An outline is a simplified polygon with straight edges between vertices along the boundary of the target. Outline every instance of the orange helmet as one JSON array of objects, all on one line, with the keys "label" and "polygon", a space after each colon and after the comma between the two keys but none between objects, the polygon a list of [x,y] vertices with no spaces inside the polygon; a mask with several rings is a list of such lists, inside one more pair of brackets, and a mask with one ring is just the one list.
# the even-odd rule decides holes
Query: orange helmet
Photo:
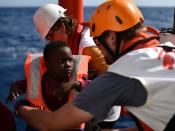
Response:
[{"label": "orange helmet", "polygon": [[117,32],[121,32],[130,28],[136,25],[139,21],[143,21],[143,19],[144,19],[142,14],[138,8],[132,0],[108,0],[96,8],[96,9],[90,19],[90,33],[91,37],[97,37],[101,35],[104,31],[109,30],[115,31]]}]

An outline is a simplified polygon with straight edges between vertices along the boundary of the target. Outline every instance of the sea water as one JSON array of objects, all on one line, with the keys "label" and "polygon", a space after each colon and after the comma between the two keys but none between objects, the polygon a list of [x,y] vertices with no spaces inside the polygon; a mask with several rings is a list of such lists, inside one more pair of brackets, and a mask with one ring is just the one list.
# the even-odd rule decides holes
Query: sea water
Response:
[{"label": "sea water", "polygon": [[[10,86],[14,81],[25,78],[24,77],[24,63],[26,56],[27,53],[30,52],[36,53],[37,52],[42,52],[46,42],[47,41],[41,40],[39,35],[36,31],[33,23],[32,18],[33,15],[37,9],[37,7],[32,7],[34,8],[0,8],[0,101],[4,103],[12,112],[13,110],[13,105],[12,103],[6,104],[6,100]],[[145,24],[147,25],[154,26],[159,29],[163,28],[168,28],[172,27],[173,21],[173,8],[153,7],[139,7],[142,11],[145,18]],[[95,7],[85,7],[84,13],[85,21],[88,21]],[[17,127],[17,131],[23,131],[25,128],[25,124],[21,119],[17,118],[15,118],[16,123]],[[128,125],[130,121],[128,119],[124,119],[125,122],[123,126]]]}]

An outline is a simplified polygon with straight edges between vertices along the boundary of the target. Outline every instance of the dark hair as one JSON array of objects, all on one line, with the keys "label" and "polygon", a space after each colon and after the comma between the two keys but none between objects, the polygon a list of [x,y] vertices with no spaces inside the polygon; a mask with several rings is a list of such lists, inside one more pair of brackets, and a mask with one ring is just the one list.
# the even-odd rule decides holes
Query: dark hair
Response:
[{"label": "dark hair", "polygon": [[144,27],[143,22],[140,22],[138,23],[133,27],[127,30],[120,32],[119,35],[121,38],[121,40],[128,41],[132,39],[140,32],[144,30],[145,26]]},{"label": "dark hair", "polygon": [[73,32],[77,29],[77,23],[76,19],[73,19],[67,16],[66,17],[62,17],[59,19],[58,20],[55,24],[60,24],[60,26],[62,22],[65,26],[67,33],[68,34],[72,33]]},{"label": "dark hair", "polygon": [[[127,42],[128,41],[132,40],[138,33],[142,32],[145,28],[145,25],[144,27],[143,22],[138,22],[135,26],[127,30],[120,32],[116,32],[116,38],[117,36],[116,42],[118,46],[117,47],[115,53],[115,55],[113,54],[111,50],[108,46],[107,44],[103,44],[104,47],[105,45],[105,47],[112,56],[116,57],[115,59],[119,58],[121,56],[119,52],[120,52],[121,41]],[[109,35],[109,30],[107,30],[103,32],[99,37],[95,37],[94,39],[99,39],[97,40],[101,43],[105,43],[106,36],[107,38]]]},{"label": "dark hair", "polygon": [[[117,40],[118,40],[117,43],[121,43],[119,42],[124,41],[126,42],[132,40],[137,34],[145,29],[145,27],[142,22],[137,23],[134,27],[133,27],[127,30],[120,32],[116,32]],[[98,37],[99,42],[100,42],[104,41],[107,36],[109,36],[109,30],[108,30],[104,32]]]},{"label": "dark hair", "polygon": [[[72,19],[67,16],[59,18],[51,28],[50,30],[51,32],[54,27],[55,27],[59,28],[63,22],[64,26],[65,24],[66,32],[68,35],[76,31],[77,27],[77,25],[78,25],[76,20],[74,19]],[[49,31],[46,37],[46,39],[48,39]]]},{"label": "dark hair", "polygon": [[[137,23],[134,27],[133,27],[127,30],[120,32],[116,32],[117,37],[120,37],[120,40],[128,41],[134,38],[139,32],[143,31],[145,27],[142,22]],[[109,30],[107,30],[103,32],[98,38],[98,39],[102,39],[100,40],[107,38],[105,37],[109,36]]]},{"label": "dark hair", "polygon": [[47,61],[54,50],[55,50],[59,48],[66,47],[70,48],[68,44],[63,41],[53,41],[55,42],[50,42],[47,44],[46,45],[44,49],[44,53],[43,51],[44,57],[44,61]]}]

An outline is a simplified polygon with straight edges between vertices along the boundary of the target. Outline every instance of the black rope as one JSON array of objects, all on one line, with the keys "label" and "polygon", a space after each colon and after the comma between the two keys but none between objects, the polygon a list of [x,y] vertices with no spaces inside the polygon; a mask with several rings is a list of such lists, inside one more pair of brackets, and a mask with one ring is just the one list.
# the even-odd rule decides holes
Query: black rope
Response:
[{"label": "black rope", "polygon": [[164,51],[168,52],[172,52],[173,49],[175,49],[175,47],[172,47],[164,45],[159,45],[161,46],[157,46],[163,48]]}]

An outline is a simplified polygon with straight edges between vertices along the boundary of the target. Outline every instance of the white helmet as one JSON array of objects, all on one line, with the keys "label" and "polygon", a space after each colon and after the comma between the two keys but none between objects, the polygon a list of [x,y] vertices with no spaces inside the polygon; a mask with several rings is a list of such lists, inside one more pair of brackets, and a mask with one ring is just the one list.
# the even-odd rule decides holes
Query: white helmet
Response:
[{"label": "white helmet", "polygon": [[65,17],[64,12],[68,9],[64,9],[64,8],[60,6],[55,4],[54,4],[51,3],[47,4],[39,8],[36,12],[33,17],[33,19],[36,29],[40,34],[43,40],[45,38],[51,28],[56,22],[60,17]]}]

